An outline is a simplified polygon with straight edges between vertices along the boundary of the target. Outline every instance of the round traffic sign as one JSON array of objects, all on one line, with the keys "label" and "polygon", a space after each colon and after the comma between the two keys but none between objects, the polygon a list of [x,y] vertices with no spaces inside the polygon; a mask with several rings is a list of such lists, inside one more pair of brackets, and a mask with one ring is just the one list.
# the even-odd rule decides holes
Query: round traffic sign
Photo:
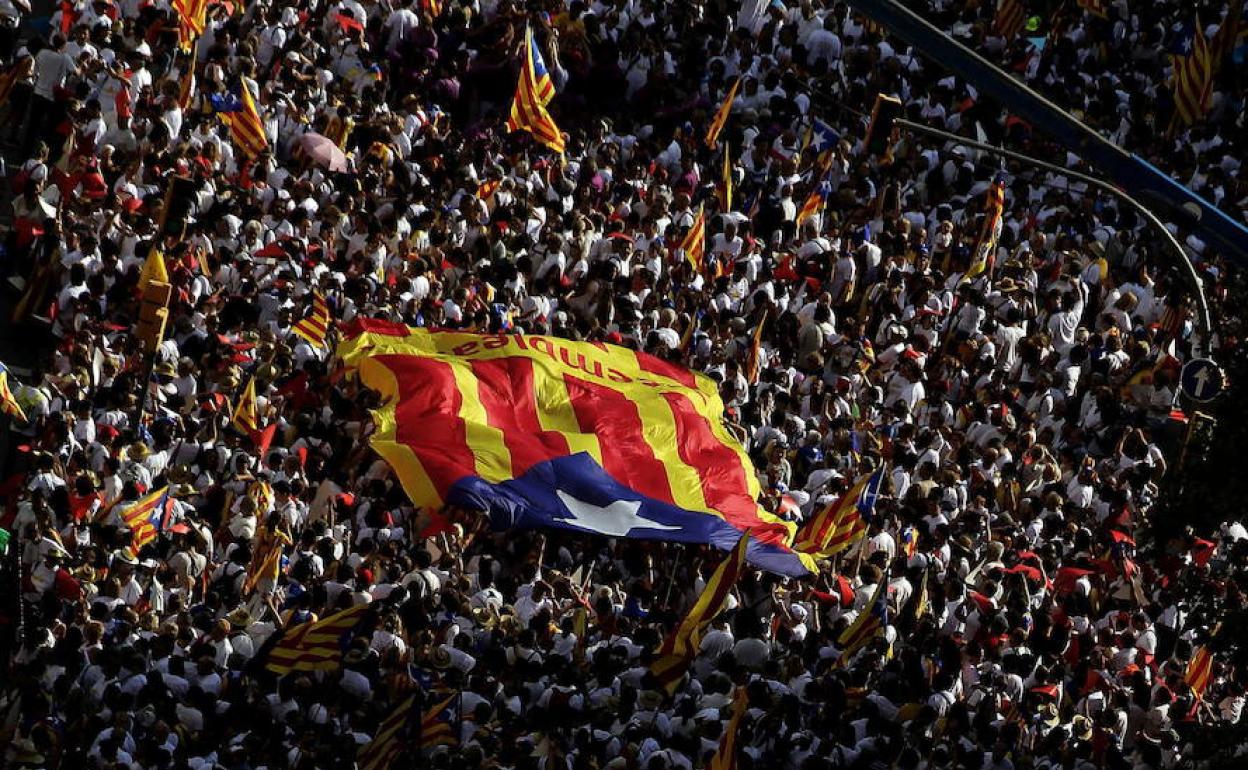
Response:
[{"label": "round traffic sign", "polygon": [[1181,371],[1180,386],[1183,393],[1194,401],[1201,402],[1208,402],[1220,395],[1224,387],[1225,379],[1222,371],[1214,361],[1204,358],[1197,358],[1186,363]]}]

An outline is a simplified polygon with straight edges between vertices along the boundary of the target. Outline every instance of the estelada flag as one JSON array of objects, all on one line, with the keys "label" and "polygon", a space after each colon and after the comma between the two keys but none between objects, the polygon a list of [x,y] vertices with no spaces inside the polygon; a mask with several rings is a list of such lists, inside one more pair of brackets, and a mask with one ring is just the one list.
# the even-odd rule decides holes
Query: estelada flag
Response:
[{"label": "estelada flag", "polygon": [[561,131],[546,108],[554,94],[554,87],[530,28],[526,28],[525,52],[515,94],[506,126],[508,131],[528,131],[538,141],[557,153],[562,154],[565,148],[565,142]]},{"label": "estelada flag", "polygon": [[862,477],[840,497],[816,513],[800,530],[794,544],[798,550],[825,558],[849,548],[866,533],[884,480],[885,472],[883,466],[872,473]]},{"label": "estelada flag", "polygon": [[809,573],[815,560],[790,548],[795,528],[758,505],[759,484],[748,455],[722,424],[724,406],[712,379],[649,355],[614,346],[539,336],[437,332],[376,320],[360,320],[347,326],[337,351],[343,363],[383,397],[383,407],[375,411],[372,445],[395,469],[407,493],[417,506],[437,508],[445,504],[488,513],[495,527],[552,527],[611,536],[710,544],[724,551],[733,548],[744,531],[751,535],[749,560],[763,569],[791,576]]},{"label": "estelada flag", "polygon": [[759,380],[762,367],[762,350],[761,339],[768,314],[766,310],[752,334],[750,348],[748,352],[746,364],[746,373],[747,381],[751,384],[756,384]]},{"label": "estelada flag", "polygon": [[844,630],[838,638],[837,645],[843,651],[839,661],[847,662],[857,651],[872,641],[889,622],[888,603],[888,587],[889,577],[886,571],[876,587],[871,599],[851,625]]},{"label": "estelada flag", "polygon": [[344,610],[323,619],[302,624],[292,629],[268,652],[266,666],[270,671],[282,675],[295,671],[335,670],[340,665],[342,656],[355,632],[363,630],[369,611],[369,605],[365,604]]},{"label": "estelada flag", "polygon": [[171,507],[171,501],[167,486],[146,495],[120,512],[119,516],[133,534],[131,550],[135,552],[158,537],[159,533],[166,528]]}]

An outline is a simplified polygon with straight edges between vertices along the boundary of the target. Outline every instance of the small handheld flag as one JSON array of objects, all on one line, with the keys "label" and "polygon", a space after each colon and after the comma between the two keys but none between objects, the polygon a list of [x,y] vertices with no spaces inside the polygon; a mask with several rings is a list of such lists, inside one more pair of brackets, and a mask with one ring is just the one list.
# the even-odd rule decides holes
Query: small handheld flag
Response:
[{"label": "small handheld flag", "polygon": [[135,552],[158,537],[159,533],[165,529],[172,502],[167,486],[146,495],[122,511],[119,516],[134,535],[130,551]]},{"label": "small handheld flag", "polygon": [[849,548],[866,533],[868,521],[872,515],[884,478],[884,468],[882,467],[873,473],[862,477],[841,497],[821,510],[798,532],[794,545],[798,550],[826,557]]},{"label": "small handheld flag", "polygon": [[29,421],[23,409],[14,396],[10,387],[8,378],[10,372],[0,363],[0,411],[23,423]]},{"label": "small handheld flag", "polygon": [[796,223],[799,227],[807,220],[823,209],[831,193],[831,182],[825,179],[819,182],[807,198],[796,218]]},{"label": "small handheld flag", "polygon": [[293,325],[292,332],[305,340],[314,347],[322,349],[327,348],[327,336],[331,321],[328,304],[324,296],[319,292],[314,292],[311,311],[307,317]]},{"label": "small handheld flag", "polygon": [[1005,186],[1003,181],[997,180],[989,188],[986,194],[985,213],[981,229],[974,248],[973,259],[962,280],[969,281],[992,270],[998,239],[1002,230],[1002,217],[1004,209],[1004,194]]},{"label": "small handheld flag", "polygon": [[712,621],[726,606],[729,593],[739,577],[745,565],[749,536],[743,535],[734,549],[717,568],[692,608],[680,624],[661,646],[650,670],[668,694],[674,693],[682,677],[698,652],[702,637]]},{"label": "small handheld flag", "polygon": [[269,149],[267,135],[257,107],[249,89],[242,83],[237,83],[233,92],[224,96],[218,94],[210,97],[210,102],[220,118],[228,127],[232,143],[247,159],[254,159]]},{"label": "small handheld flag", "polygon": [[705,250],[705,218],[703,210],[700,208],[692,224],[679,245],[683,251],[686,258],[695,269],[700,272],[703,266]]},{"label": "small handheld flag", "polygon": [[255,386],[255,380],[253,376],[248,382],[231,417],[231,425],[249,436],[254,432],[259,430],[259,417]]},{"label": "small handheld flag", "polygon": [[1186,669],[1184,677],[1185,681],[1198,697],[1202,697],[1212,677],[1212,655],[1207,646],[1200,646],[1195,652]]},{"label": "small handheld flag", "polygon": [[506,126],[509,131],[528,131],[535,139],[555,152],[562,154],[566,148],[562,133],[546,108],[554,94],[553,83],[532,35],[532,28],[526,28],[525,39],[525,53],[509,117]]},{"label": "small handheld flag", "polygon": [[859,650],[872,641],[888,622],[887,589],[889,578],[887,571],[880,579],[868,604],[849,627],[838,638],[837,644],[842,650],[840,661],[847,661]]},{"label": "small handheld flag", "polygon": [[723,102],[717,111],[709,127],[705,138],[707,146],[712,148],[716,147],[718,138],[724,127],[730,114],[741,80],[739,76],[730,88]]}]

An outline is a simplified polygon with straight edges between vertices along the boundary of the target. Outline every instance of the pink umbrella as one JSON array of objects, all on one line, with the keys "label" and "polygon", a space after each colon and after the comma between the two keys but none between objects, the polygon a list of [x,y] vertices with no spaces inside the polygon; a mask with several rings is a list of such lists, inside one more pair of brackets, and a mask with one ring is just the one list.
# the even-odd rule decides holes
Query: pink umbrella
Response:
[{"label": "pink umbrella", "polygon": [[348,161],[344,152],[330,139],[318,133],[309,132],[300,136],[297,141],[297,146],[305,157],[332,172],[344,172],[348,170]]}]

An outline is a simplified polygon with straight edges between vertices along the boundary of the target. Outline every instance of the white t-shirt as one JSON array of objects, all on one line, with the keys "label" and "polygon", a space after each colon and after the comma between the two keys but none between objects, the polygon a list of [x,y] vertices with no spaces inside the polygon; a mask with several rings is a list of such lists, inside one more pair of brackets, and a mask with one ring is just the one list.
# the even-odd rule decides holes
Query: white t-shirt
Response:
[{"label": "white t-shirt", "polygon": [[44,49],[36,55],[34,93],[46,99],[53,99],[55,88],[63,86],[67,76],[76,72],[76,66],[72,58],[62,51],[57,51],[50,49]]}]

